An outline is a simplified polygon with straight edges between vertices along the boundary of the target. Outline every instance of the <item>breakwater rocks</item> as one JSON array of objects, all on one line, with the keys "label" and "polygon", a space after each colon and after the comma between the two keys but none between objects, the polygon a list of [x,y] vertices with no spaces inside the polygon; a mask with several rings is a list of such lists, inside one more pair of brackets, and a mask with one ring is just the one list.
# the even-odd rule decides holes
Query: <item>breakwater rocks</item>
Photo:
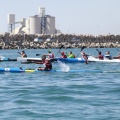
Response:
[{"label": "breakwater rocks", "polygon": [[[65,48],[82,48],[80,47],[85,46],[89,48],[109,48],[120,47],[120,35],[101,35],[97,36],[89,35],[78,35],[66,34],[62,34],[56,35],[58,34],[50,35],[41,35],[35,34],[37,35],[20,34],[16,34],[4,33],[5,34],[0,34],[0,49],[25,49],[23,48],[30,49],[36,49],[53,48],[58,48],[62,45],[64,45]],[[35,39],[35,38],[39,38],[40,39]]]}]

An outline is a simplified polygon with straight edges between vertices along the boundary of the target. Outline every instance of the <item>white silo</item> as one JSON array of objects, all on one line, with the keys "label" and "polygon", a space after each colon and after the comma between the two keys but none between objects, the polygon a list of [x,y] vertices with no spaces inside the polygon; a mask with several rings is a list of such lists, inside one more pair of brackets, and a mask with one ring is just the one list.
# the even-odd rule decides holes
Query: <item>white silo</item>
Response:
[{"label": "white silo", "polygon": [[41,34],[41,28],[40,17],[37,16],[33,16],[29,18],[29,24],[30,22],[29,26],[30,30],[30,34]]},{"label": "white silo", "polygon": [[55,34],[55,17],[47,16],[46,17],[46,31],[45,29],[46,33],[47,34]]},{"label": "white silo", "polygon": [[26,27],[26,33],[29,34],[30,34],[30,19],[26,19],[25,25]]}]

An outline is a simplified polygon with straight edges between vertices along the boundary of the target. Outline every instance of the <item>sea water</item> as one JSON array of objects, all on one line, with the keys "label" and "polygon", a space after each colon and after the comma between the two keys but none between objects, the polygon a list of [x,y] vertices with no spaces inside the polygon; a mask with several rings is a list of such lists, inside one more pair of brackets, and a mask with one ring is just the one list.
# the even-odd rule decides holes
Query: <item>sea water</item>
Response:
[{"label": "sea water", "polygon": [[[92,62],[88,64],[82,63],[68,63],[64,64],[59,62],[53,62],[53,69],[58,70],[63,69],[63,72],[48,72],[26,73],[0,73],[0,120],[119,120],[120,118],[120,73],[116,71],[120,71],[120,63],[100,63]],[[1,67],[8,67],[6,68],[12,67],[35,68],[42,66],[38,64],[22,64],[19,62],[10,62],[1,62]],[[19,56],[18,50],[0,50],[0,55],[11,58],[15,58]],[[27,53],[28,57],[36,57],[36,54],[46,54],[48,49],[43,49],[29,50],[25,49],[26,53]],[[75,73],[69,72],[70,68],[72,70],[95,70],[110,71],[112,72],[96,73],[77,72]],[[111,52],[112,56],[118,56],[118,51],[114,48],[105,48],[103,49],[99,49],[103,54],[107,51]],[[96,56],[97,52],[95,48],[87,48],[82,50],[88,54]],[[81,49],[67,49],[67,52],[72,51],[77,55]],[[52,51],[56,55],[59,49],[53,49]],[[64,49],[60,50],[64,52]],[[58,58],[60,55],[58,53]]]}]

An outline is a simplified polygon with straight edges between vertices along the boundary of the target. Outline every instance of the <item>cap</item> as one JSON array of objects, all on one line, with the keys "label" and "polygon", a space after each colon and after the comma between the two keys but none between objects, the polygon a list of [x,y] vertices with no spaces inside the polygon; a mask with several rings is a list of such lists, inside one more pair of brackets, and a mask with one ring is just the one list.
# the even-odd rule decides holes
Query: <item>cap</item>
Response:
[{"label": "cap", "polygon": [[108,52],[105,53],[108,54],[109,54],[109,50]]},{"label": "cap", "polygon": [[23,51],[21,52],[25,53],[25,51]]},{"label": "cap", "polygon": [[51,50],[48,50],[49,53],[51,53]]}]

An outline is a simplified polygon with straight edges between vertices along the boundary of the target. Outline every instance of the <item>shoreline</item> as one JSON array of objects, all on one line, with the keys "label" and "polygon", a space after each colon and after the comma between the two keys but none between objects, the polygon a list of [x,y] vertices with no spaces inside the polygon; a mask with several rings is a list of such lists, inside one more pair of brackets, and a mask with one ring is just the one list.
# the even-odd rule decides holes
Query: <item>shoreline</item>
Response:
[{"label": "shoreline", "polygon": [[[87,48],[120,48],[120,35],[101,35],[97,36],[89,35],[78,35],[66,34],[62,34],[56,35],[58,34],[48,35],[44,35],[38,34],[34,35],[22,34],[14,34],[7,33],[3,34],[0,34],[0,49],[37,49],[58,48],[62,45],[65,47],[63,48],[82,48],[80,47],[85,46]],[[39,42],[35,42],[34,39],[36,38],[40,38],[41,41]]]}]

